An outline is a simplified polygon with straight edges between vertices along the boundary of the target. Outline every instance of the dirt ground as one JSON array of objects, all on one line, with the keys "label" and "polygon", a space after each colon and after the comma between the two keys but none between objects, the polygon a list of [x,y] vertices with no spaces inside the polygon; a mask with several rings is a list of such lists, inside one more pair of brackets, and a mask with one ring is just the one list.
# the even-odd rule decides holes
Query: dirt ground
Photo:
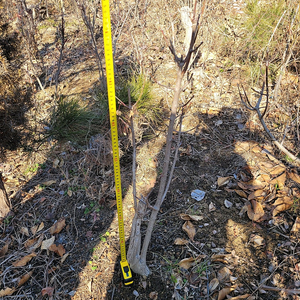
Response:
[{"label": "dirt ground", "polygon": [[[241,105],[236,83],[240,81],[235,71],[221,72],[222,62],[208,46],[211,58],[195,63],[193,97],[184,116],[179,156],[169,191],[160,210],[151,240],[147,262],[152,273],[147,279],[134,274],[134,283],[128,287],[123,286],[119,265],[120,255],[113,171],[108,127],[100,134],[91,138],[82,148],[69,143],[58,143],[49,139],[30,152],[20,148],[15,150],[7,149],[0,166],[12,204],[12,211],[0,223],[0,291],[1,299],[112,299],[116,300],[127,299],[300,299],[300,247],[298,243],[300,184],[299,170],[271,144],[255,116]],[[163,38],[158,38],[156,30],[151,24],[161,8],[144,0],[144,6],[132,4],[131,9],[144,9],[129,40],[131,24],[124,23],[124,34],[120,35],[117,57],[118,76],[127,72],[134,55],[152,80],[157,105],[163,102],[167,112],[173,93],[168,87],[174,83],[176,68]],[[76,15],[67,14],[67,39],[59,85],[59,94],[80,96],[87,101],[92,101],[97,87],[99,74],[91,43],[87,39]],[[156,198],[164,156],[166,121],[151,127],[151,133],[137,143],[137,184],[139,193],[149,194],[150,205]],[[134,213],[132,193],[132,146],[120,127],[121,169],[125,232],[127,245]],[[58,56],[56,27],[45,20],[39,30],[45,62],[53,69]],[[55,87],[49,83],[44,91],[37,91],[32,107],[26,115],[32,121],[45,119],[52,109],[51,97]],[[205,192],[204,198],[198,202],[192,195],[199,190]],[[129,50],[130,40],[140,53],[132,55]],[[286,146],[297,152],[290,135]],[[150,213],[145,216],[142,231],[144,235]],[[280,114],[278,107],[271,103],[270,111]],[[123,25],[112,23],[115,31]],[[189,92],[183,92],[183,98],[189,97]],[[122,13],[115,6],[113,13]],[[45,126],[41,120],[38,126]],[[102,43],[101,33],[98,42]]]}]

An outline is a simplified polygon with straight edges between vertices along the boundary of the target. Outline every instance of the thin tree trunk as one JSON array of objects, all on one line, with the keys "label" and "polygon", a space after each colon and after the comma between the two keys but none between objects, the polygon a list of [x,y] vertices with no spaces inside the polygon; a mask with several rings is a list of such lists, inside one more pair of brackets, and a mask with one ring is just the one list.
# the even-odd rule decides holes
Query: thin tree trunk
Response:
[{"label": "thin tree trunk", "polygon": [[4,218],[8,213],[9,212],[11,207],[11,203],[10,202],[7,194],[6,191],[2,178],[2,174],[0,171],[0,218]]}]

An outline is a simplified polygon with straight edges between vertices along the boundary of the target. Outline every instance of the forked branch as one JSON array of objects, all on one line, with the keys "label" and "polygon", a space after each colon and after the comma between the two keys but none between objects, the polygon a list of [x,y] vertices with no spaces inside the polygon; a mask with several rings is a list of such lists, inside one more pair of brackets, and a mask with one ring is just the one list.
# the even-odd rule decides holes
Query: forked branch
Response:
[{"label": "forked branch", "polygon": [[[280,143],[279,143],[271,132],[266,125],[266,124],[263,118],[265,115],[267,111],[269,100],[268,78],[268,62],[266,65],[266,76],[262,88],[260,92],[255,91],[255,92],[260,94],[260,96],[255,106],[251,104],[244,88],[242,84],[243,94],[243,96],[240,89],[238,85],[238,88],[241,101],[245,107],[249,110],[254,111],[256,112],[263,127],[265,131],[268,135],[272,142],[277,146],[279,150],[286,154],[289,158],[293,160],[293,162],[299,165],[300,164],[300,160],[287,149]],[[263,96],[266,96],[266,103],[264,107],[261,106],[261,103]],[[266,92],[264,95],[264,90],[266,86]],[[260,111],[263,109],[263,112]]]}]

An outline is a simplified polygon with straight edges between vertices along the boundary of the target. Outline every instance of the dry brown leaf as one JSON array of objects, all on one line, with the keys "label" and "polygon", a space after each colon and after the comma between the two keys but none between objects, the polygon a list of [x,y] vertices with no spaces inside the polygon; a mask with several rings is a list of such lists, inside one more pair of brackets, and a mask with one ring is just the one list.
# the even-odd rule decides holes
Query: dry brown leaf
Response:
[{"label": "dry brown leaf", "polygon": [[291,230],[291,232],[298,232],[300,228],[300,219],[298,216],[295,221]]},{"label": "dry brown leaf", "polygon": [[257,198],[260,197],[264,197],[266,196],[266,192],[262,189],[257,190],[253,191],[248,197],[248,200],[252,200]]},{"label": "dry brown leaf", "polygon": [[204,217],[202,216],[194,215],[184,214],[180,214],[181,219],[188,221],[187,220],[199,221],[204,219]]},{"label": "dry brown leaf", "polygon": [[26,256],[25,256],[19,260],[16,261],[12,263],[14,265],[12,266],[18,267],[22,267],[26,265],[33,257],[37,256],[37,254],[36,253],[32,253],[30,254]]},{"label": "dry brown leaf", "polygon": [[300,184],[300,177],[297,173],[293,172],[288,172],[288,177],[295,182],[299,184]]},{"label": "dry brown leaf", "polygon": [[174,242],[175,245],[185,245],[189,243],[189,241],[185,239],[180,238],[176,238]]},{"label": "dry brown leaf", "polygon": [[243,294],[245,295],[234,296],[236,297],[231,297],[230,300],[235,300],[246,299],[252,294]]},{"label": "dry brown leaf", "polygon": [[264,215],[264,211],[262,205],[258,202],[254,200],[251,200],[251,204],[247,204],[247,212],[249,219],[250,219],[255,222],[262,218]]},{"label": "dry brown leaf", "polygon": [[46,181],[42,183],[42,185],[47,186],[49,186],[56,183],[56,180],[48,180],[50,181]]},{"label": "dry brown leaf", "polygon": [[7,287],[7,288],[0,290],[0,297],[8,296],[13,294],[16,290],[15,288],[11,288]]},{"label": "dry brown leaf", "polygon": [[35,238],[27,240],[24,244],[25,247],[27,248],[31,247],[35,242],[36,244],[36,242],[38,239],[38,237]]},{"label": "dry brown leaf", "polygon": [[274,202],[273,206],[275,207],[273,211],[273,217],[277,215],[279,213],[287,210],[293,205],[293,201],[290,197],[284,196],[286,197],[279,198]]},{"label": "dry brown leaf", "polygon": [[38,225],[36,225],[34,226],[30,229],[32,234],[35,235],[36,231],[37,233]]},{"label": "dry brown leaf", "polygon": [[261,189],[265,187],[265,183],[264,185],[261,181],[255,180],[256,181],[243,182],[239,181],[238,184],[239,187],[244,190],[249,190],[253,191],[259,189]]},{"label": "dry brown leaf", "polygon": [[212,262],[218,262],[227,263],[226,259],[227,255],[225,254],[213,254],[211,258]]},{"label": "dry brown leaf", "polygon": [[215,211],[216,209],[216,208],[213,202],[210,202],[209,206],[208,209],[209,207],[209,212]]},{"label": "dry brown leaf", "polygon": [[53,297],[54,288],[52,287],[45,287],[47,288],[43,288],[41,292],[42,296],[47,295],[51,297],[52,295]]},{"label": "dry brown leaf", "polygon": [[6,256],[5,255],[8,251],[8,246],[9,244],[8,243],[2,247],[0,251],[0,257]]},{"label": "dry brown leaf", "polygon": [[261,174],[261,175],[257,177],[257,179],[263,182],[269,183],[270,179],[270,176],[267,174]]},{"label": "dry brown leaf", "polygon": [[33,239],[37,242],[35,243],[33,243],[29,248],[28,246],[28,251],[31,252],[35,251],[38,247],[40,247],[44,238],[44,234],[42,234],[39,236],[35,239]]},{"label": "dry brown leaf", "polygon": [[244,198],[247,198],[247,194],[242,190],[237,190],[236,188],[234,191],[240,196]]},{"label": "dry brown leaf", "polygon": [[214,278],[210,281],[209,286],[209,291],[212,292],[217,288],[219,284],[219,280],[216,278]]},{"label": "dry brown leaf", "polygon": [[272,175],[278,175],[285,171],[286,170],[285,166],[281,165],[278,165],[274,167],[268,172]]},{"label": "dry brown leaf", "polygon": [[21,233],[27,236],[28,238],[29,236],[29,232],[27,227],[21,227],[20,232]]},{"label": "dry brown leaf", "polygon": [[223,283],[228,282],[230,278],[231,272],[228,267],[225,267],[221,268],[218,272],[218,278],[219,282]]},{"label": "dry brown leaf", "polygon": [[59,219],[52,227],[51,225],[50,232],[51,235],[59,233],[65,226],[65,218],[63,218]]},{"label": "dry brown leaf", "polygon": [[232,291],[236,289],[238,285],[236,284],[230,287],[224,288],[220,291],[218,296],[218,300],[222,300],[225,299],[226,296]]},{"label": "dry brown leaf", "polygon": [[277,186],[279,189],[283,189],[285,185],[286,177],[286,173],[283,173],[283,174],[277,177],[272,180],[271,180],[270,184],[277,185]]},{"label": "dry brown leaf", "polygon": [[252,152],[256,153],[260,153],[262,151],[261,147],[260,147],[257,145],[252,148],[251,149]]},{"label": "dry brown leaf", "polygon": [[196,259],[192,257],[187,258],[183,259],[179,262],[179,267],[183,268],[183,269],[187,270],[196,264]]},{"label": "dry brown leaf", "polygon": [[38,228],[37,227],[36,233],[40,231],[44,228],[44,222],[41,222],[41,223]]},{"label": "dry brown leaf", "polygon": [[55,238],[53,235],[51,238],[43,241],[41,246],[41,250],[48,250],[50,246],[54,243]]},{"label": "dry brown leaf", "polygon": [[33,273],[33,271],[30,271],[30,272],[21,277],[20,282],[19,280],[18,287],[19,287],[21,286],[29,280]]},{"label": "dry brown leaf", "polygon": [[196,233],[196,230],[194,226],[190,221],[186,221],[183,225],[182,228],[187,234],[192,241],[194,241],[194,237]]},{"label": "dry brown leaf", "polygon": [[60,256],[62,257],[65,253],[66,251],[63,245],[61,244],[60,243],[57,247],[55,244],[52,244],[49,248],[50,251],[54,252]]},{"label": "dry brown leaf", "polygon": [[69,255],[71,253],[65,253],[62,257],[60,261],[62,264],[64,262]]},{"label": "dry brown leaf", "polygon": [[227,176],[229,177],[218,177],[217,181],[218,187],[220,187],[227,184],[230,180],[231,178],[231,176]]}]

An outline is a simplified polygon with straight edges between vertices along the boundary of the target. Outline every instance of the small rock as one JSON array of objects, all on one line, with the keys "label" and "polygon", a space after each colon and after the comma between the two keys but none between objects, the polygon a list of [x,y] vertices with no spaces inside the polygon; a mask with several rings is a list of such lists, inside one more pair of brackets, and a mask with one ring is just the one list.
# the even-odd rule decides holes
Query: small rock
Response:
[{"label": "small rock", "polygon": [[139,293],[135,290],[134,289],[133,294],[136,298],[137,297],[139,296]]}]

